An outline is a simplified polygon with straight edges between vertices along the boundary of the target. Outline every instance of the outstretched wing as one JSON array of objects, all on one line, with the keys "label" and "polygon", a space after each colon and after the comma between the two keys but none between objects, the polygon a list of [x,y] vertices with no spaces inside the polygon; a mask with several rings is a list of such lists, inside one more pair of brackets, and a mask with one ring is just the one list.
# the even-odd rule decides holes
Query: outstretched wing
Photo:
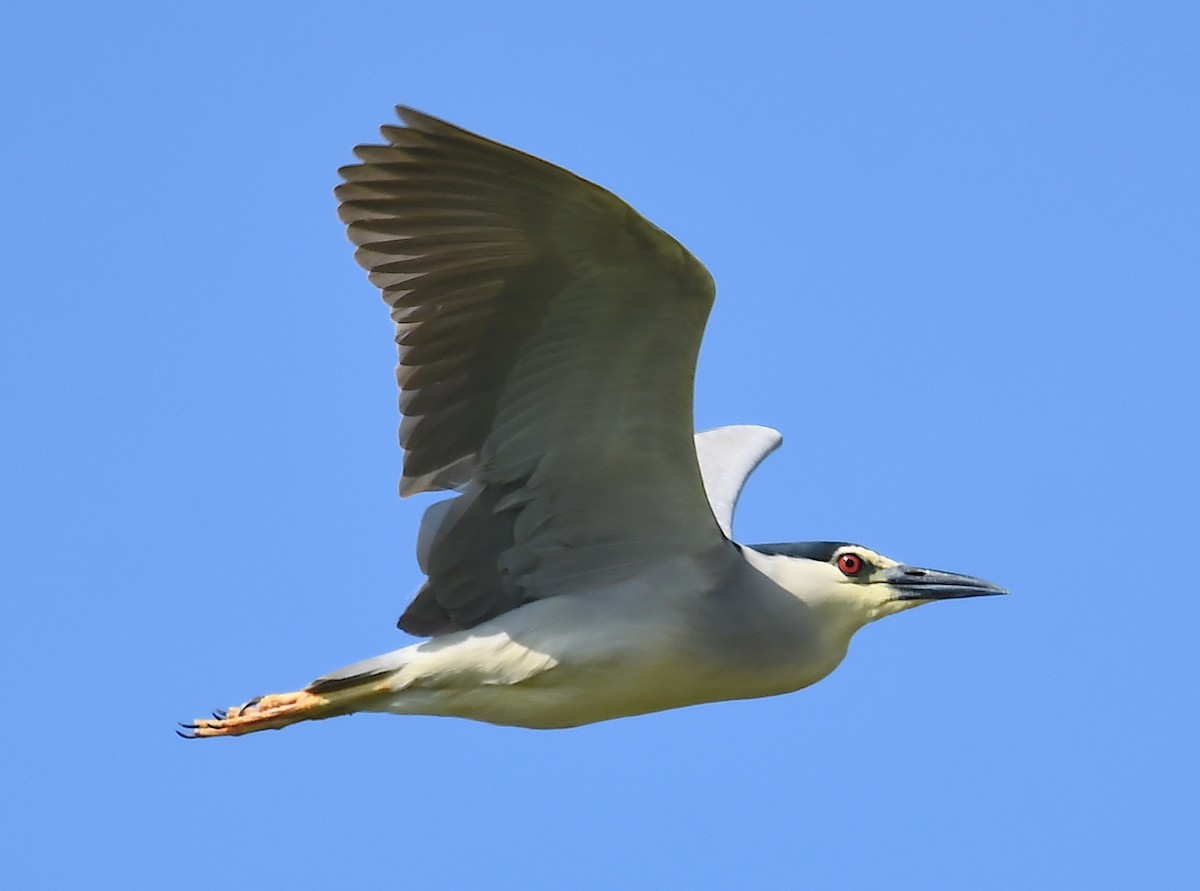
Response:
[{"label": "outstretched wing", "polygon": [[764,459],[782,445],[782,435],[774,429],[753,425],[739,425],[712,429],[695,435],[695,446],[706,494],[715,517],[724,535],[732,540],[732,525],[734,513],[740,494],[748,478]]},{"label": "outstretched wing", "polygon": [[692,436],[692,395],[695,360],[714,292],[711,276],[693,256],[614,195],[560,168],[404,107],[396,109],[405,126],[381,128],[388,145],[358,147],[361,163],[340,170],[345,181],[335,192],[358,259],[391,308],[399,345],[400,441],[405,452],[401,495],[456,488],[461,495],[433,507],[424,525],[418,554],[429,579],[399,624],[415,634],[435,634],[472,626],[533,599],[600,588],[634,576],[663,554],[701,553],[725,543],[706,499]]}]

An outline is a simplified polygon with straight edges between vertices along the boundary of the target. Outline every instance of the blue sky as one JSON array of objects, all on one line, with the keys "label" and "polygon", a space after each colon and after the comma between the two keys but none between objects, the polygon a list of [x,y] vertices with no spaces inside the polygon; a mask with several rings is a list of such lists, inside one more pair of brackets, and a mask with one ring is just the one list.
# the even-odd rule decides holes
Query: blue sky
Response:
[{"label": "blue sky", "polygon": [[[0,431],[0,662],[6,675],[0,846],[11,887],[358,887],[488,888],[902,887],[906,888],[1197,886],[1197,452],[1200,20],[1190,3],[995,4],[328,4],[324,10],[287,4],[10,4],[0,15],[0,68],[6,89],[0,349],[6,423]],[[434,719],[362,716],[212,744],[180,742],[172,724],[265,691],[292,689],[324,671],[404,643],[392,623],[420,582],[411,547],[423,503],[399,501],[391,328],[334,215],[335,174],[400,101],[554,161],[610,188],[689,247],[713,272],[719,291],[698,371],[697,424],[766,423],[788,438],[748,487],[737,524],[743,541],[850,538],[912,563],[968,572],[1008,585],[1013,597],[933,605],[865,628],[839,671],[809,690],[772,700],[717,705],[553,733]]]}]

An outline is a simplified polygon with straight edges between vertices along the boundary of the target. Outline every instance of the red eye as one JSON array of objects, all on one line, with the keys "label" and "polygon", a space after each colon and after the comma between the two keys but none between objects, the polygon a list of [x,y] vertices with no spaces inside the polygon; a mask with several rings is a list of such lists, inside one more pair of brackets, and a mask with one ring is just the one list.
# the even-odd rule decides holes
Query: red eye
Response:
[{"label": "red eye", "polygon": [[858,555],[851,553],[841,555],[838,559],[837,566],[844,575],[852,577],[858,575],[862,570],[864,565],[863,561]]}]

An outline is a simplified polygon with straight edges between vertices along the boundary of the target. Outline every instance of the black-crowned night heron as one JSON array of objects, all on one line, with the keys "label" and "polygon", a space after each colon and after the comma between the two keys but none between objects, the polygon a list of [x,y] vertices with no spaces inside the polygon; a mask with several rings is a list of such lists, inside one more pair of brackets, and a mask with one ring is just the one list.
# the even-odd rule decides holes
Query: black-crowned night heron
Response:
[{"label": "black-crowned night heron", "polygon": [[851,636],[868,622],[935,600],[1004,593],[976,578],[906,566],[864,547],[842,541],[740,546],[730,536],[734,507],[747,476],[782,440],[764,427],[728,427],[692,436],[692,394],[695,360],[715,291],[710,275],[683,247],[612,194],[562,169],[404,107],[397,110],[403,125],[382,128],[387,145],[359,147],[336,195],[359,261],[392,309],[399,355],[403,495],[446,490],[459,493],[428,508],[418,533],[417,558],[428,579],[398,622],[401,629],[430,639],[326,675],[299,692],[266,696],[184,727],[190,737],[230,736],[361,711],[450,716],[535,728],[560,728],[702,703],[774,695],[807,687],[830,673],[843,659]]}]

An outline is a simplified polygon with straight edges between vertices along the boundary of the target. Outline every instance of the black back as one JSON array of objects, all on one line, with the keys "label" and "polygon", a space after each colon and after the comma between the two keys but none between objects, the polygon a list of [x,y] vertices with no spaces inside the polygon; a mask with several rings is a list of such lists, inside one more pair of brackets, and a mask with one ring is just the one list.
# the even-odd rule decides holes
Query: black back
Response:
[{"label": "black back", "polygon": [[807,542],[791,542],[745,545],[759,552],[770,555],[781,555],[798,558],[805,558],[824,562],[828,562],[837,550],[853,543],[841,541],[809,541]]}]

